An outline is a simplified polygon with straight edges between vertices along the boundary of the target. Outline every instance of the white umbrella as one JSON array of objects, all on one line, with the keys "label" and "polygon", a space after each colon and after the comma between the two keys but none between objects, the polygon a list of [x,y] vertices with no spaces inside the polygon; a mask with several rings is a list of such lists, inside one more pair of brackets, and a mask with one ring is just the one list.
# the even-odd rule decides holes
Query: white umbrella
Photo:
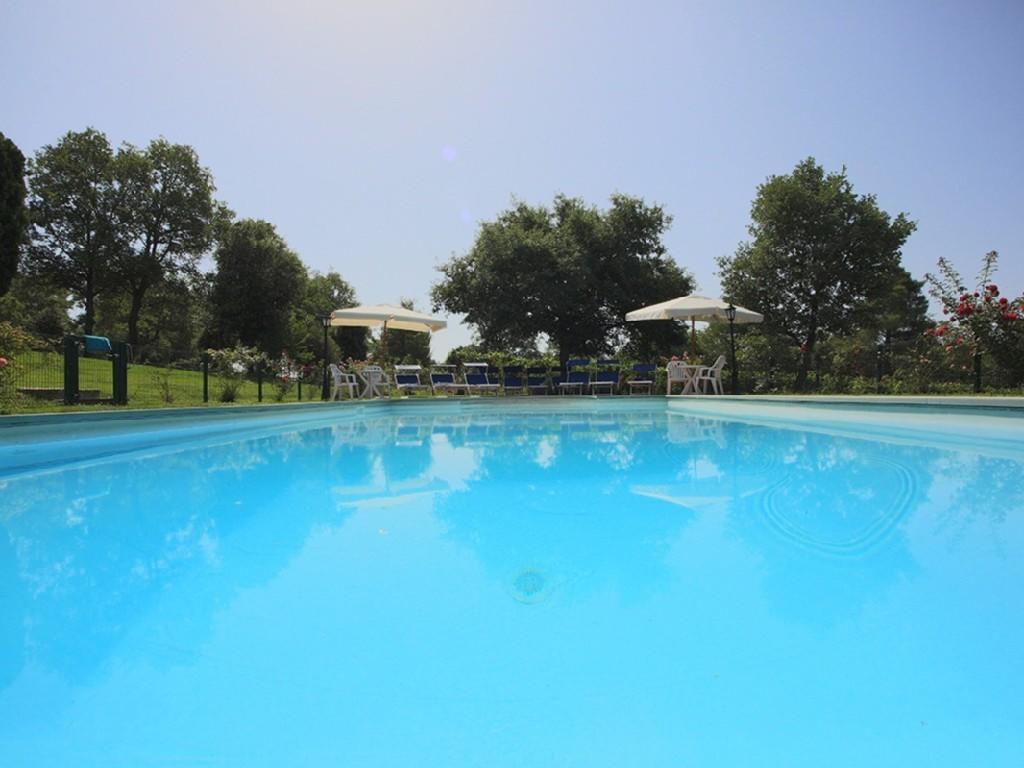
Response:
[{"label": "white umbrella", "polygon": [[690,319],[693,324],[691,336],[691,354],[695,348],[695,321],[730,320],[730,308],[736,312],[731,321],[737,323],[759,323],[763,321],[763,315],[748,309],[736,306],[720,299],[694,295],[688,295],[644,307],[627,313],[625,320],[630,322],[656,320]]},{"label": "white umbrella", "polygon": [[365,305],[334,310],[331,314],[329,324],[335,326],[382,327],[382,346],[386,358],[387,342],[387,331],[391,329],[430,333],[446,328],[447,324],[446,320],[434,317],[400,306],[381,304],[377,305]]},{"label": "white umbrella", "polygon": [[[694,295],[690,295],[673,299],[641,308],[627,313],[626,321],[634,321],[684,319],[707,321],[718,319],[728,319],[728,310],[731,304],[720,299]],[[735,305],[735,323],[758,323],[763,321],[762,314]]]},{"label": "white umbrella", "polygon": [[445,320],[421,313],[399,306],[380,304],[378,305],[363,305],[355,307],[334,310],[330,317],[330,326],[339,326],[383,327],[384,330],[391,329],[424,332],[432,332],[444,329],[448,325]]}]

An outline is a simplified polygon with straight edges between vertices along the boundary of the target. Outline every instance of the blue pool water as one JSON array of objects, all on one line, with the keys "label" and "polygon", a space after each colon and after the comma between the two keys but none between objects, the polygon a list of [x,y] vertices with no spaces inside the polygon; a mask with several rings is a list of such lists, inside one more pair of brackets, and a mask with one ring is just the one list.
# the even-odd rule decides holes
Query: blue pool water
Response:
[{"label": "blue pool water", "polygon": [[322,409],[310,416],[170,424],[41,429],[0,444],[0,766],[377,766],[1024,766],[1024,616],[1024,419],[1013,415],[741,409],[741,420],[649,402],[589,401]]}]

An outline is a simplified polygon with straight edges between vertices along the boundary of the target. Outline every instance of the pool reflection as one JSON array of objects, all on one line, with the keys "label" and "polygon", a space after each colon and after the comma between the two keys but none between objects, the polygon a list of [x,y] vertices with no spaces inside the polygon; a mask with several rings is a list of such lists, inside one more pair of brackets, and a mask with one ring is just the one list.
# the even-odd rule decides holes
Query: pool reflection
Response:
[{"label": "pool reflection", "polygon": [[[339,678],[321,670],[329,689],[345,675],[357,692],[372,684],[340,658],[372,659],[377,629],[404,615],[426,635],[491,636],[478,624],[491,620],[512,639],[528,637],[551,652],[567,631],[589,631],[605,665],[617,653],[591,632],[619,632],[616,642],[647,647],[655,697],[670,701],[669,682],[740,646],[748,632],[780,645],[802,632],[819,641],[900,596],[917,579],[929,600],[937,599],[935,562],[952,573],[969,567],[970,559],[1019,553],[1024,474],[1020,460],[971,452],[647,411],[595,414],[546,410],[533,413],[384,416],[79,466],[9,479],[2,486],[0,577],[5,585],[0,606],[0,737],[17,734],[27,689],[55,725],[71,702],[61,691],[110,687],[114,670],[202,668],[205,653],[238,659],[259,669],[282,664],[301,680],[310,670],[266,652],[251,656],[232,634],[254,616],[290,625],[284,636],[329,644]],[[403,668],[416,652],[399,647],[389,660]],[[280,594],[284,579],[298,580],[306,594]],[[61,680],[49,695],[38,682],[41,674]],[[323,598],[336,596],[336,613],[325,616]],[[516,681],[500,678],[498,688],[516,690]]]}]

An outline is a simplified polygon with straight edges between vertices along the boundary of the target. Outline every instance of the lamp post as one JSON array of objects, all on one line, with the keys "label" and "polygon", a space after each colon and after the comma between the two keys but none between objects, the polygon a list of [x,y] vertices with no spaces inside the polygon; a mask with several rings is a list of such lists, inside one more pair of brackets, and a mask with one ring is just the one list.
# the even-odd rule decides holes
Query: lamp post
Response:
[{"label": "lamp post", "polygon": [[322,400],[325,401],[329,399],[329,387],[328,366],[329,362],[328,339],[328,330],[330,326],[331,316],[326,315],[319,318],[323,328],[323,362],[322,385]]},{"label": "lamp post", "polygon": [[738,394],[738,375],[736,358],[735,335],[735,328],[736,308],[731,302],[725,311],[729,322],[731,363],[731,388],[730,392],[734,395]]}]

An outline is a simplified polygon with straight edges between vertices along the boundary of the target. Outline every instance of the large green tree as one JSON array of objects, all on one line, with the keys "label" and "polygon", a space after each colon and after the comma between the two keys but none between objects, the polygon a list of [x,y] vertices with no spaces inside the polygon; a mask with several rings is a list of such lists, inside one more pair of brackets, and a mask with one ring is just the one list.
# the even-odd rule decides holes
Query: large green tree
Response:
[{"label": "large green tree", "polygon": [[216,204],[213,198],[214,186],[211,173],[201,165],[195,151],[187,145],[175,144],[162,138],[152,141],[144,151],[130,145],[121,146],[113,163],[116,185],[117,247],[114,251],[113,276],[127,296],[127,339],[133,346],[139,343],[139,324],[147,294],[165,280],[174,284],[194,276],[199,259],[211,246],[216,216],[228,216],[225,208]]},{"label": "large green tree", "polygon": [[533,348],[543,336],[557,349],[563,363],[572,354],[602,354],[630,339],[666,331],[651,324],[625,324],[624,315],[634,308],[691,292],[693,279],[668,256],[662,238],[672,219],[661,207],[630,196],[614,195],[609,210],[603,211],[578,199],[558,196],[550,207],[519,203],[483,225],[469,254],[453,258],[439,269],[444,277],[431,289],[434,308],[465,315],[485,349]]},{"label": "large green tree", "polygon": [[788,175],[773,176],[760,186],[751,210],[750,241],[740,245],[735,254],[718,260],[724,294],[738,303],[764,313],[767,326],[788,336],[801,350],[796,388],[804,389],[818,343],[823,334],[849,332],[872,305],[885,297],[894,280],[901,280],[901,248],[916,226],[903,212],[894,217],[879,208],[874,195],[857,195],[844,170],[828,173],[812,158],[807,158]]},{"label": "large green tree", "polygon": [[17,146],[0,132],[0,297],[7,293],[18,268],[21,248],[26,240],[29,221],[25,201],[26,196],[25,173],[25,158]]},{"label": "large green tree", "polygon": [[226,345],[242,344],[257,347],[267,354],[278,356],[290,341],[290,320],[303,295],[307,279],[306,270],[301,260],[287,245],[271,224],[265,221],[245,219],[224,227],[214,254],[216,267],[211,298],[214,335],[219,343]]},{"label": "large green tree", "polygon": [[[311,360],[321,360],[323,356],[323,327],[320,321],[336,309],[355,306],[357,302],[354,288],[335,270],[324,274],[312,272],[305,284],[301,301],[296,305],[291,322],[292,351],[299,358]],[[346,358],[365,359],[368,329],[356,327],[334,327],[328,333],[328,356],[332,359]]]},{"label": "large green tree", "polygon": [[57,286],[70,294],[83,308],[83,327],[86,335],[94,332],[96,298],[111,287],[111,269],[117,244],[115,218],[114,153],[107,138],[102,132],[89,128],[80,132],[69,132],[54,145],[47,145],[39,150],[29,165],[29,205],[32,224],[32,240],[25,263],[28,272],[45,276]]}]

